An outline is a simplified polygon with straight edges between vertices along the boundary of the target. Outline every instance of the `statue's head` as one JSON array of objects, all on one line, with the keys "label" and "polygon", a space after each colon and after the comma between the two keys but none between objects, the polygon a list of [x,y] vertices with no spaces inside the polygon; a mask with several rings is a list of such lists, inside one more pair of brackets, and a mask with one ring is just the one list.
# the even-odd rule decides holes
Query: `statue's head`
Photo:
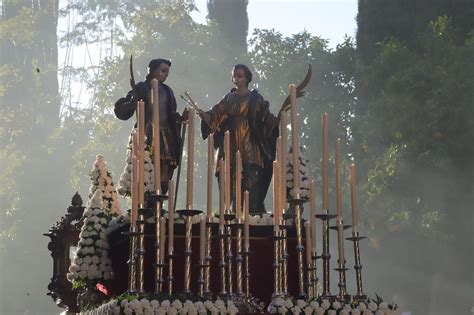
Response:
[{"label": "statue's head", "polygon": [[168,60],[159,58],[157,59],[152,59],[149,64],[148,67],[149,71],[146,78],[148,80],[150,80],[154,78],[158,80],[160,82],[164,82],[166,79],[169,73],[169,69],[171,66],[171,62]]},{"label": "statue's head", "polygon": [[238,64],[234,66],[232,72],[232,79],[233,83],[237,85],[236,81],[236,77],[240,74],[243,73],[244,76],[246,80],[246,86],[248,87],[249,84],[252,80],[252,73],[248,67],[246,65],[242,64]]}]

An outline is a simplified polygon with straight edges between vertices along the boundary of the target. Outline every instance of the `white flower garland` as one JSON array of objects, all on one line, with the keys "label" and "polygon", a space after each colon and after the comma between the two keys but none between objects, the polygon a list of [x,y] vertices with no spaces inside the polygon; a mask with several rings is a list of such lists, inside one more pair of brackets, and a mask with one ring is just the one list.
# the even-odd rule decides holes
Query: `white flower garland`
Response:
[{"label": "white flower garland", "polygon": [[113,215],[119,215],[122,213],[117,195],[110,172],[109,172],[107,167],[107,163],[102,155],[97,155],[94,163],[93,164],[93,169],[91,173],[91,185],[89,189],[89,199],[93,196],[96,190],[101,190],[103,202],[101,207],[109,211]]},{"label": "white flower garland", "polygon": [[[120,177],[119,184],[117,190],[118,193],[123,196],[131,195],[131,190],[132,164],[131,148],[132,142],[132,138],[133,137],[129,136],[129,140],[126,158],[125,165],[124,169]],[[154,169],[151,151],[150,146],[147,145],[144,149],[145,150],[144,171],[144,180],[145,192],[155,192],[154,173]]]},{"label": "white flower garland", "polygon": [[238,313],[238,309],[232,301],[225,302],[220,299],[214,302],[209,300],[202,302],[201,301],[195,302],[188,300],[184,301],[184,303],[180,300],[175,300],[172,302],[168,300],[161,301],[155,300],[149,300],[145,298],[139,300],[137,299],[130,301],[126,299],[120,301],[115,299],[93,310],[80,313],[86,315],[116,315],[123,314],[130,315],[135,314],[154,315],[206,315],[210,313],[212,315],[225,314],[234,315]]},{"label": "white flower garland", "polygon": [[[168,300],[160,301],[143,298],[139,300],[135,299],[130,301],[126,299],[121,300],[115,299],[92,310],[81,312],[84,315],[108,315],[112,314],[117,315],[123,314],[130,315],[135,314],[154,315],[206,315],[210,313],[212,315],[224,314],[235,315],[239,311],[235,304],[231,301],[225,302],[219,299],[214,302],[209,300],[203,302],[199,301],[198,302],[175,300],[172,302]],[[344,304],[338,301],[331,302],[324,300],[320,303],[314,300],[309,302],[302,300],[298,300],[294,304],[290,298],[285,299],[281,298],[276,298],[268,309],[270,313],[286,315],[347,315],[351,314],[358,315],[392,315],[400,313],[391,309],[388,303],[384,302],[377,304],[373,302],[367,303],[362,302],[354,307],[348,304]]]},{"label": "white flower garland", "polygon": [[390,305],[385,302],[381,302],[378,304],[372,301],[367,303],[361,302],[352,306],[349,304],[345,304],[338,301],[331,302],[325,299],[322,300],[320,304],[316,299],[309,302],[302,300],[298,300],[294,304],[291,298],[278,298],[273,300],[268,309],[269,312],[274,314],[291,315],[310,315],[314,314],[318,315],[322,315],[326,314],[331,315],[347,315],[351,314],[356,315],[394,315],[399,313],[395,309],[391,309]]},{"label": "white flower garland", "polygon": [[101,190],[97,189],[89,201],[86,209],[83,214],[83,225],[79,237],[78,249],[69,268],[69,272],[67,276],[68,281],[81,280],[87,281],[98,280],[107,280],[112,279],[112,264],[108,254],[109,245],[107,236],[105,232],[108,224],[108,221],[104,212],[101,208],[102,203]]}]

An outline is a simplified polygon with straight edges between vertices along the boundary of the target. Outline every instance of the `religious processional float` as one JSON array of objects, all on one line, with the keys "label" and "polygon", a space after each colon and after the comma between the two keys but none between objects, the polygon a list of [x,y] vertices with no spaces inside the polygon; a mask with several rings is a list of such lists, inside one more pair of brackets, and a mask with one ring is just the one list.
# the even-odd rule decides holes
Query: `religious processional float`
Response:
[{"label": "religious processional float", "polygon": [[[296,115],[296,85],[290,85],[291,133],[291,151],[287,149],[287,116],[284,110],[281,116],[281,134],[277,141],[277,151],[273,166],[273,212],[254,216],[249,213],[249,192],[241,192],[241,153],[236,153],[235,212],[231,208],[230,159],[220,160],[219,196],[219,212],[213,214],[213,172],[215,166],[213,136],[208,137],[207,194],[207,211],[196,209],[193,204],[195,103],[188,97],[190,105],[187,126],[187,172],[185,209],[176,210],[175,183],[170,179],[168,193],[162,195],[160,185],[160,147],[158,140],[150,146],[145,146],[144,103],[140,101],[137,108],[137,128],[133,133],[126,171],[119,184],[119,192],[131,196],[131,209],[122,214],[113,182],[104,158],[98,155],[94,163],[87,207],[82,207],[82,198],[76,193],[66,215],[46,235],[52,239],[49,245],[54,260],[53,277],[49,286],[50,294],[59,306],[67,308],[69,312],[85,314],[144,314],[177,315],[259,313],[298,314],[398,314],[397,306],[382,301],[381,297],[369,298],[363,291],[360,241],[364,239],[359,232],[356,198],[355,164],[349,164],[352,225],[343,224],[340,140],[335,141],[336,212],[331,214],[328,204],[329,189],[328,114],[323,114],[322,181],[322,207],[318,213],[315,200],[316,184],[307,177],[308,161],[301,156]],[[339,259],[333,261],[329,250],[330,229],[335,230]],[[349,259],[354,265],[354,272],[350,273],[346,259],[345,240],[350,241],[353,253]],[[159,111],[155,111],[153,121],[154,139],[159,139]],[[158,84],[156,80],[152,81],[153,108],[158,108]],[[230,138],[227,130],[224,141],[225,157],[230,156]],[[356,282],[356,292],[348,292],[346,284],[351,276]],[[332,292],[330,277],[333,273],[338,279],[336,292]],[[309,220],[302,220],[304,205],[309,202]],[[351,228],[349,236],[346,230]]]}]

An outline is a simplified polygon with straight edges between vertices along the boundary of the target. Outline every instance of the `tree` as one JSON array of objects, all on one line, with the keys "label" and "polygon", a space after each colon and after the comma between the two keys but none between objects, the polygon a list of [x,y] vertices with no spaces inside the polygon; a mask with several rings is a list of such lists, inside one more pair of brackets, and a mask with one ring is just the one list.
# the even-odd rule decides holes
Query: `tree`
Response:
[{"label": "tree", "polygon": [[247,50],[247,39],[249,24],[247,10],[248,0],[236,0],[232,1],[224,0],[208,0],[207,3],[209,20],[215,22],[222,34],[222,40],[224,40],[231,44],[232,49],[236,50],[233,56],[239,56],[245,54]]}]

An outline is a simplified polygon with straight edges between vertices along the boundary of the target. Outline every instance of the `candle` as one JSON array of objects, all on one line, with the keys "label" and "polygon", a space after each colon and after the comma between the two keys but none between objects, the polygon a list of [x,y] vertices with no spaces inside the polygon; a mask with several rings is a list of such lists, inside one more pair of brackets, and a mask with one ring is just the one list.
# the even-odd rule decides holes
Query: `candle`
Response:
[{"label": "candle", "polygon": [[225,170],[225,209],[226,211],[230,210],[231,196],[231,177],[230,170],[231,166],[230,139],[230,133],[228,130],[225,133],[224,144],[224,148]]},{"label": "candle", "polygon": [[323,147],[322,151],[323,159],[323,175],[322,173],[323,180],[322,205],[322,209],[324,213],[328,213],[328,163],[329,159],[328,154],[328,114],[324,112],[323,117]]},{"label": "candle", "polygon": [[236,197],[236,217],[240,220],[242,216],[241,197],[241,185],[242,167],[242,163],[240,151],[236,151],[236,181],[235,185],[236,187],[235,191]]},{"label": "candle", "polygon": [[281,151],[280,168],[280,179],[282,183],[281,189],[281,193],[282,199],[281,205],[284,211],[286,208],[287,201],[286,186],[286,177],[287,157],[286,155],[288,150],[287,147],[287,116],[285,112],[282,112],[280,117],[281,121],[281,143],[280,147]]},{"label": "candle", "polygon": [[306,245],[305,252],[306,250],[306,259],[308,267],[310,265],[312,261],[311,250],[311,242],[312,244],[311,237],[311,227],[310,222],[306,221],[304,225],[305,229]]},{"label": "candle", "polygon": [[224,200],[224,192],[225,188],[224,177],[224,168],[225,168],[223,159],[222,161],[221,159],[219,162],[219,226],[220,228],[224,228],[224,211],[225,207]]},{"label": "candle", "polygon": [[341,180],[341,171],[340,150],[340,140],[339,137],[336,141],[335,154],[335,165],[336,187],[336,206],[337,220],[342,220],[342,201]]},{"label": "candle", "polygon": [[273,193],[274,213],[274,225],[277,226],[277,231],[279,228],[279,211],[280,213],[279,204],[279,188],[278,171],[279,173],[278,161],[273,161]]},{"label": "candle", "polygon": [[283,167],[281,163],[282,159],[281,141],[281,137],[278,137],[276,143],[276,159],[279,163],[278,172],[278,210],[282,213],[283,213],[282,209],[283,205],[283,196],[282,192],[283,178],[281,172],[281,170]]},{"label": "candle", "polygon": [[343,263],[345,259],[344,254],[344,236],[342,210],[342,201],[341,178],[341,168],[340,145],[340,138],[336,139],[335,156],[335,165],[336,187],[336,211],[337,215],[338,235],[338,246],[339,262]]},{"label": "candle", "polygon": [[187,186],[186,205],[186,209],[192,209],[193,201],[193,182],[194,160],[194,120],[195,112],[193,108],[189,108],[188,115],[188,151],[187,174]]},{"label": "candle", "polygon": [[160,219],[160,228],[161,226],[160,233],[160,241],[159,258],[161,262],[164,262],[165,250],[166,235],[166,231],[165,227],[166,225],[166,221],[162,216]]},{"label": "candle", "polygon": [[206,238],[205,234],[206,228],[206,217],[203,215],[200,220],[200,264],[204,264],[205,258],[205,246]]},{"label": "candle", "polygon": [[212,188],[213,176],[212,176],[214,164],[214,153],[213,134],[208,135],[208,162],[207,183],[207,215],[209,218],[212,217]]},{"label": "candle", "polygon": [[355,164],[352,163],[349,170],[350,180],[351,201],[352,215],[352,225],[353,231],[354,233],[358,233],[357,211],[356,196],[356,190],[355,169]]},{"label": "candle", "polygon": [[168,189],[169,189],[168,196],[169,196],[168,201],[168,236],[169,234],[168,241],[168,251],[169,255],[172,255],[174,250],[174,184],[173,180],[169,180]]},{"label": "candle", "polygon": [[290,84],[290,92],[291,114],[291,121],[292,143],[292,153],[293,173],[293,177],[294,189],[293,198],[299,199],[300,195],[300,185],[299,162],[299,153],[298,136],[297,132],[298,128],[297,125],[296,102],[296,87],[294,84]]},{"label": "candle", "polygon": [[160,156],[160,126],[159,105],[158,80],[152,79],[151,83],[152,89],[152,102],[153,124],[153,155],[154,171],[155,189],[157,194],[160,194],[161,190],[161,179]]},{"label": "candle", "polygon": [[314,180],[312,180],[310,184],[310,218],[311,232],[312,248],[312,252],[315,257],[317,250],[316,239],[316,200],[315,196],[316,190],[316,185]]},{"label": "candle", "polygon": [[249,251],[249,217],[250,219],[249,212],[249,192],[245,190],[244,195],[244,251],[247,252]]},{"label": "candle", "polygon": [[132,158],[132,169],[131,184],[130,188],[131,192],[131,223],[132,227],[136,228],[136,224],[138,205],[138,176],[137,169],[138,171],[137,150],[137,132],[133,130],[132,135],[132,150],[131,154]]},{"label": "candle", "polygon": [[145,156],[144,151],[145,126],[145,112],[144,108],[145,104],[143,101],[139,101],[138,104],[137,112],[138,119],[137,123],[138,129],[138,142],[137,140],[138,146],[137,152],[138,164],[138,199],[139,207],[144,207],[144,160]]}]

